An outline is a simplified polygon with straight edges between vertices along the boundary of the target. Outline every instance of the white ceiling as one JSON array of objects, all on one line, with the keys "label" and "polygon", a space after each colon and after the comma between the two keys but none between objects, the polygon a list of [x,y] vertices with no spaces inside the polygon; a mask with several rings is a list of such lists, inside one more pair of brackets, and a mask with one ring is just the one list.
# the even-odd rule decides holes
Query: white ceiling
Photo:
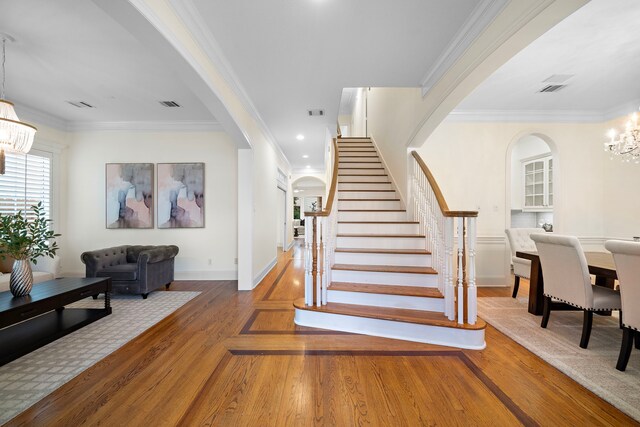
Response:
[{"label": "white ceiling", "polygon": [[[159,60],[135,38],[91,1],[65,0],[48,1],[44,0],[0,0],[0,32],[9,33],[17,42],[7,44],[6,77],[6,97],[15,103],[19,113],[22,106],[37,110],[68,122],[85,122],[216,121],[201,102],[174,74],[170,65]],[[85,101],[97,108],[80,109],[71,105],[65,101]],[[183,108],[167,108],[158,104],[162,100],[176,100]]]},{"label": "white ceiling", "polygon": [[[504,111],[519,114],[535,111],[568,112],[591,114],[593,118],[615,115],[621,107],[626,107],[640,101],[640,0],[593,0],[550,30],[510,60],[469,95],[456,109],[455,113],[477,111]],[[547,83],[542,81],[554,74],[574,75],[565,82],[568,86],[555,93],[538,93]]]},{"label": "white ceiling", "polygon": [[[313,169],[324,169],[323,143],[326,129],[334,130],[343,87],[380,86],[417,87],[450,45],[480,3],[475,0],[308,0],[192,0],[199,19],[216,42],[252,102],[294,168],[298,169],[310,164]],[[325,110],[325,117],[307,117],[309,108]],[[297,141],[295,137],[300,133],[305,135],[304,141]],[[301,158],[306,154],[310,159]]]}]

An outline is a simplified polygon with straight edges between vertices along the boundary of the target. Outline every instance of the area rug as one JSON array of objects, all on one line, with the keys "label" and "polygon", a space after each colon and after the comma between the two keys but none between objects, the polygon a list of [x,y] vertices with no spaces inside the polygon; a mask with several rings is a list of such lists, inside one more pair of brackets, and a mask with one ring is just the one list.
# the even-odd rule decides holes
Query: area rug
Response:
[{"label": "area rug", "polygon": [[[101,319],[14,361],[0,367],[0,424],[6,422],[128,342],[172,313],[198,295],[200,292],[172,292],[153,292],[145,301],[139,296],[115,295],[112,299],[113,314]],[[70,305],[67,307],[86,308],[104,308],[104,298],[96,300],[89,298]]]},{"label": "area rug", "polygon": [[600,397],[634,418],[640,421],[640,350],[633,349],[629,363],[625,372],[621,372],[615,369],[621,343],[622,335],[617,318],[612,317],[594,316],[591,336],[588,349],[580,349],[579,344],[581,335],[583,314],[577,311],[552,311],[547,329],[540,328],[541,316],[534,316],[527,312],[527,298],[478,298],[478,315],[501,332],[508,336]]}]

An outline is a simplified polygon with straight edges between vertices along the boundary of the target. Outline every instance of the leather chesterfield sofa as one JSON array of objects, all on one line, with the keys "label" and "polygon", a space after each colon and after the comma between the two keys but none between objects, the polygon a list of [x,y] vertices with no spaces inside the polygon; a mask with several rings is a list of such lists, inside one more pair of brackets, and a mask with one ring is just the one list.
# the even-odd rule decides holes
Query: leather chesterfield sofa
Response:
[{"label": "leather chesterfield sofa", "polygon": [[140,294],[145,300],[149,293],[163,286],[168,289],[174,278],[174,259],[180,249],[174,245],[149,246],[133,245],[119,246],[91,251],[82,253],[81,258],[86,267],[86,277],[111,277],[113,293],[130,294]]}]

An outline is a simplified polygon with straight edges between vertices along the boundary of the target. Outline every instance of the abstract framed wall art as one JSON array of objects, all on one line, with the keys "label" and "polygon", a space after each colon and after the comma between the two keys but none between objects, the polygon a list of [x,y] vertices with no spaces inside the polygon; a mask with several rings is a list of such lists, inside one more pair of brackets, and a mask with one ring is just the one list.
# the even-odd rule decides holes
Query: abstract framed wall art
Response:
[{"label": "abstract framed wall art", "polygon": [[203,228],[205,215],[204,182],[204,163],[158,163],[158,195],[157,202],[158,228],[163,229],[186,228]]},{"label": "abstract framed wall art", "polygon": [[153,228],[154,224],[153,199],[154,183],[154,165],[150,163],[106,163],[106,229],[142,229]]}]

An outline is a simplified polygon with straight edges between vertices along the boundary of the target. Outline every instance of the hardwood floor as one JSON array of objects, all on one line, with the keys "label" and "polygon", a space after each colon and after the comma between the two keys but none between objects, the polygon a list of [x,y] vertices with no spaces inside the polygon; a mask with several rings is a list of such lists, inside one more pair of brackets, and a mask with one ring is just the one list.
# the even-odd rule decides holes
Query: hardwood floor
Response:
[{"label": "hardwood floor", "polygon": [[[197,290],[203,292],[175,313],[63,386],[11,421],[7,425],[113,425],[123,426],[154,425],[251,425],[328,425],[347,426],[364,424],[402,426],[435,425],[635,425],[634,421],[491,327],[486,328],[487,350],[470,351],[299,327],[293,324],[293,300],[303,296],[303,261],[300,249],[296,248],[280,255],[277,265],[253,292],[237,292],[235,282],[175,282],[170,291]],[[484,296],[510,295],[510,289],[480,289]]]}]

